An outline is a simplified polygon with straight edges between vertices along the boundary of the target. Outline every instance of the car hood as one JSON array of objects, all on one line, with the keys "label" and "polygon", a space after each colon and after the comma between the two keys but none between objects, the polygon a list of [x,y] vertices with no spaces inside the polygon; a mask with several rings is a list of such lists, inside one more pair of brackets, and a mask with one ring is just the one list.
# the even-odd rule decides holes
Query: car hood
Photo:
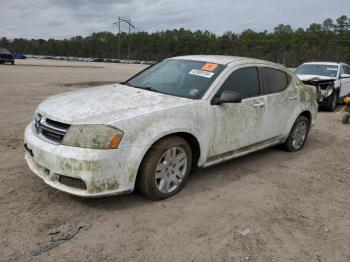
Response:
[{"label": "car hood", "polygon": [[186,104],[193,103],[194,100],[162,94],[118,84],[73,91],[50,97],[39,105],[38,112],[53,120],[69,124],[112,124],[119,120],[132,117],[139,115],[161,110]]},{"label": "car hood", "polygon": [[336,80],[336,77],[331,77],[316,75],[297,75],[300,80],[303,81],[312,81],[329,80]]}]

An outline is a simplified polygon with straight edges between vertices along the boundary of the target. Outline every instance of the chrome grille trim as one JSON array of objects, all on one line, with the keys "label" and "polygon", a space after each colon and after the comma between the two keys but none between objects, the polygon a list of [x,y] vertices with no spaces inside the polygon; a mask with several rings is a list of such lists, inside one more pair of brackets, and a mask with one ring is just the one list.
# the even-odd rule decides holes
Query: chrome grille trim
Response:
[{"label": "chrome grille trim", "polygon": [[[50,143],[55,144],[60,144],[62,141],[69,127],[69,125],[64,123],[57,122],[47,118],[39,113],[34,114],[33,125],[33,130],[36,135],[40,138]],[[55,125],[52,123],[56,123]]]},{"label": "chrome grille trim", "polygon": [[67,131],[67,130],[55,127],[51,125],[47,122],[45,117],[42,117],[40,122],[38,123],[39,127],[53,133],[61,135],[65,135]]}]

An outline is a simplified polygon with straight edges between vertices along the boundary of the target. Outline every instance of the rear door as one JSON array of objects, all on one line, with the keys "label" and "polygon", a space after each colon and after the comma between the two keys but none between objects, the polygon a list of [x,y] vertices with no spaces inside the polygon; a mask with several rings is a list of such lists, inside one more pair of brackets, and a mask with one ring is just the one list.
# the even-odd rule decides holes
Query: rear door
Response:
[{"label": "rear door", "polygon": [[288,124],[295,111],[299,103],[299,97],[298,90],[292,82],[292,77],[284,71],[275,68],[267,67],[260,67],[261,76],[263,85],[263,91],[265,100],[266,120],[265,124],[266,128],[263,135],[265,140],[276,138],[285,135]]},{"label": "rear door", "polygon": [[[350,78],[340,78],[341,88],[340,91],[340,97],[344,97],[350,94]],[[350,75],[350,67],[347,65],[341,65],[340,71],[340,75],[339,78],[341,75],[342,74],[346,74]]]}]

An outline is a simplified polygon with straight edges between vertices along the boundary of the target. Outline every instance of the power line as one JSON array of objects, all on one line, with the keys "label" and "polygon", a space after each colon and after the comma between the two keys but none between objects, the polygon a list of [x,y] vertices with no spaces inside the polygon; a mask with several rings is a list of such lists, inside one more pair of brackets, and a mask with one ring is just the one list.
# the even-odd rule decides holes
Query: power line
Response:
[{"label": "power line", "polygon": [[118,21],[114,22],[113,25],[113,30],[115,26],[116,27],[118,28],[118,58],[121,59],[120,53],[121,43],[121,32],[122,32],[121,28],[121,24],[124,23],[128,25],[128,34],[129,38],[128,47],[128,61],[130,61],[131,43],[131,30],[134,30],[135,32],[135,26],[132,24],[130,19],[121,17],[118,17]]}]

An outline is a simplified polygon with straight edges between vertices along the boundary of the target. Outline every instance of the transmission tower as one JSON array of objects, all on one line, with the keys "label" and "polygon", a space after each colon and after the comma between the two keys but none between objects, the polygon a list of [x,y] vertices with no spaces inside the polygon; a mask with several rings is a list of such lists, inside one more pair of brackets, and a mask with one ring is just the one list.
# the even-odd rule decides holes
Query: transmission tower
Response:
[{"label": "transmission tower", "polygon": [[130,61],[131,43],[131,30],[134,30],[135,32],[135,27],[131,22],[131,20],[126,18],[120,17],[118,17],[118,21],[114,22],[113,25],[113,30],[116,26],[118,29],[118,55],[119,61],[121,58],[120,54],[121,42],[121,32],[122,32],[121,28],[121,24],[124,23],[128,25],[128,34],[129,38],[128,45],[128,61]]}]

